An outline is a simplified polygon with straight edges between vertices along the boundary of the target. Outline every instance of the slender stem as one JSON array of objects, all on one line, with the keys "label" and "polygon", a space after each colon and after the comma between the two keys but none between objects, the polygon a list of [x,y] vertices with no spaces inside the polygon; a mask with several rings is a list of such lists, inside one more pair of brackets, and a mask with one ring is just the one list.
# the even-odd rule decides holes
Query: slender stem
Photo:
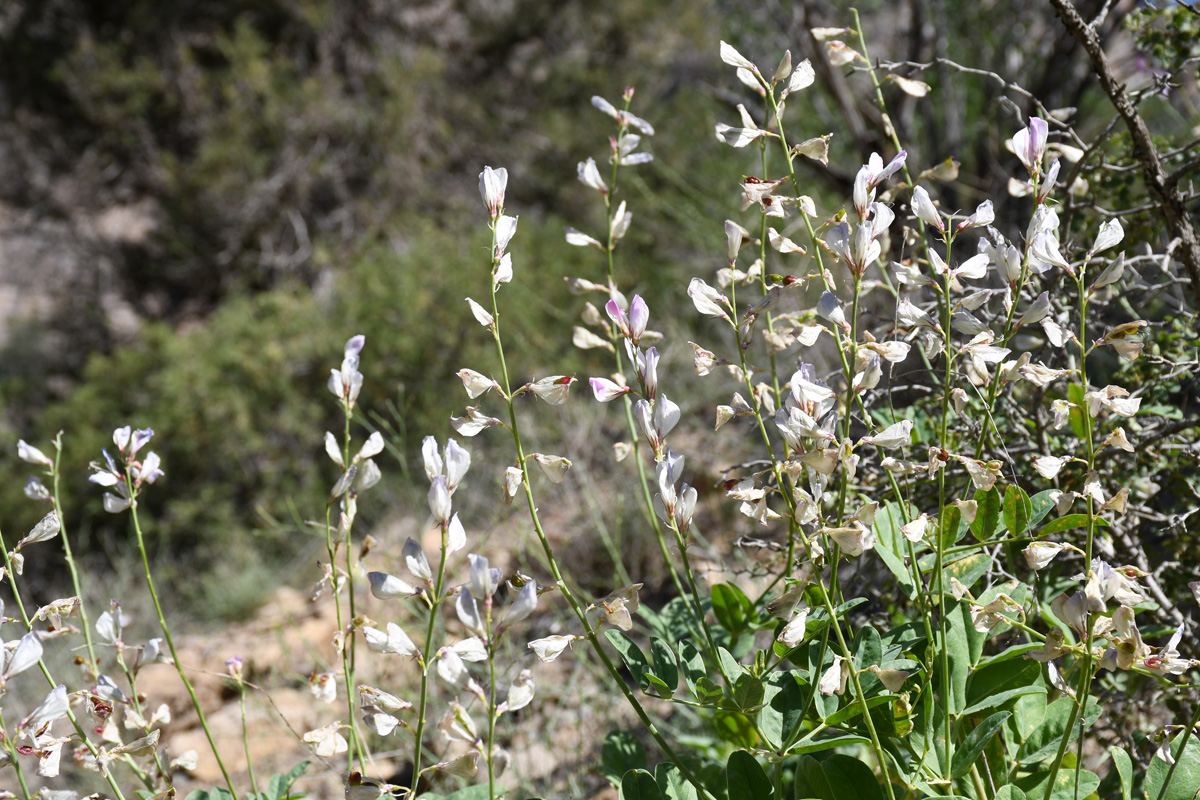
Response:
[{"label": "slender stem", "polygon": [[[32,800],[32,795],[26,781],[16,748],[15,739],[11,739],[5,736],[2,741],[4,749],[8,755],[9,763],[13,768],[20,786],[23,797],[27,800]],[[0,711],[0,731],[5,731],[7,730],[3,717],[3,713]]]},{"label": "slender stem", "polygon": [[410,795],[416,796],[421,767],[421,762],[423,747],[423,737],[426,721],[429,692],[429,668],[431,661],[429,655],[434,649],[434,639],[439,608],[443,600],[443,592],[446,569],[449,556],[448,549],[447,523],[441,526],[441,556],[439,562],[437,575],[429,605],[424,648],[418,656],[418,662],[421,666],[421,685],[415,735],[413,774]]},{"label": "slender stem", "polygon": [[127,465],[126,470],[127,486],[131,487],[130,513],[149,593],[153,602],[158,622],[162,630],[176,670],[187,692],[203,731],[228,789],[234,800],[238,800],[239,796],[230,775],[218,749],[199,700],[178,656],[170,629],[165,618],[158,593],[155,586],[138,514],[138,501],[131,469]]},{"label": "slender stem", "polygon": [[246,693],[244,684],[239,678],[239,703],[242,726],[243,745],[247,763],[248,776],[253,794],[258,795],[259,791],[254,768],[254,763],[251,752],[246,710]]},{"label": "slender stem", "polygon": [[[513,395],[500,330],[500,316],[494,279],[489,279],[493,320],[492,331],[502,378],[502,388],[508,410],[509,426],[519,467],[522,471],[522,481],[529,515],[556,585],[584,630],[590,645],[617,687],[622,693],[643,725],[667,758],[678,767],[685,780],[692,784],[703,798],[714,800],[713,796],[664,738],[639,701],[626,684],[602,644],[597,632],[588,619],[585,610],[563,577],[541,522],[532,489],[530,472],[521,440]],[[492,219],[492,251],[495,264],[495,223]]]},{"label": "slender stem", "polygon": [[[14,568],[11,552],[4,541],[2,532],[0,532],[0,554],[3,558],[10,585],[10,589],[26,631],[33,631],[33,626],[20,591],[15,579],[17,574]],[[66,716],[91,755],[96,758],[99,754],[99,749],[88,737],[86,731],[74,712],[68,705]],[[55,689],[58,685],[44,659],[40,658],[37,664],[48,685]],[[110,770],[105,776],[110,787],[119,800],[124,800],[124,795],[113,774]],[[10,746],[12,742],[6,741],[6,747]],[[0,723],[0,731],[6,730]],[[15,759],[13,763],[17,767]]]},{"label": "slender stem", "polygon": [[88,675],[93,679],[98,675],[98,661],[95,652],[92,634],[92,628],[87,611],[87,604],[83,594],[77,565],[73,554],[66,524],[62,512],[60,481],[60,467],[62,452],[62,433],[60,432],[54,439],[55,451],[54,465],[51,469],[52,485],[52,503],[57,514],[60,527],[59,537],[61,541],[65,559],[70,573],[75,594],[79,599],[79,610],[88,656]]},{"label": "slender stem", "polygon": [[[348,627],[344,618],[340,595],[340,588],[337,576],[337,553],[340,543],[334,540],[334,528],[332,524],[332,512],[335,502],[331,499],[326,505],[325,520],[326,546],[329,560],[331,587],[335,608],[335,615],[339,631],[344,633]],[[347,682],[346,703],[351,735],[348,742],[347,761],[347,771],[353,771],[355,759],[359,745],[359,741],[354,712],[354,698],[350,686],[348,657],[344,641],[341,653],[343,675]]]},{"label": "slender stem", "polygon": [[[1055,780],[1068,745],[1076,721],[1082,725],[1090,688],[1095,668],[1095,660],[1092,648],[1094,630],[1095,614],[1088,612],[1087,617],[1082,669],[1076,695],[1063,736],[1050,769],[1045,800],[1050,800]],[[1086,290],[1086,263],[1080,267],[1076,282],[1079,295],[1078,302],[1079,313],[1077,343],[1079,351],[1079,376],[1082,389],[1086,394],[1088,385],[1087,362],[1087,316],[1088,294]],[[1087,529],[1085,556],[1088,577],[1091,578],[1097,515],[1094,508],[1094,500],[1089,494],[1086,499]],[[1089,407],[1085,401],[1081,408],[1085,431],[1085,442],[1088,453],[1087,465],[1089,474],[1094,469],[1096,451],[1093,432],[1093,422]],[[1082,768],[1081,764],[1076,764],[1076,771]]]},{"label": "slender stem", "polygon": [[[1198,703],[1186,729],[1181,737],[1184,743],[1180,750],[1178,756],[1174,757],[1163,783],[1155,800],[1164,800],[1173,779],[1183,752],[1190,742],[1196,726],[1200,721],[1200,703]],[[1169,741],[1167,746],[1169,753],[1171,745]]]},{"label": "slender stem", "polygon": [[488,697],[485,705],[488,714],[487,749],[485,755],[488,771],[488,794],[489,800],[495,797],[495,767],[494,763],[495,743],[495,730],[497,718],[495,652],[494,630],[492,624],[493,597],[489,596],[485,599],[486,621],[486,629],[488,633],[487,653],[488,669]]},{"label": "slender stem", "polygon": [[[351,738],[354,744],[348,751],[349,767],[353,769],[353,759],[357,748],[360,765],[364,759],[370,759],[370,755],[365,739],[358,730],[354,709],[356,686],[356,647],[357,643],[356,628],[353,622],[357,617],[355,589],[355,567],[353,560],[352,520],[346,534],[345,549],[345,562],[349,615],[351,623],[347,628],[343,628],[346,637],[342,644],[343,668],[345,679]],[[344,417],[343,443],[344,463],[351,464],[350,448],[351,442],[350,424],[354,412],[348,401],[344,401],[345,412]],[[348,499],[354,490],[347,492]]]}]

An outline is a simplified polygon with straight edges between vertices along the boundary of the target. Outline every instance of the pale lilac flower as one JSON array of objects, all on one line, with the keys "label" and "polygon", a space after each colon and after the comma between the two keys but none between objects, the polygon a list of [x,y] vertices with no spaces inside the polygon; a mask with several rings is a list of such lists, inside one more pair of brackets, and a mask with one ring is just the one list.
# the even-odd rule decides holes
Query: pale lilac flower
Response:
[{"label": "pale lilac flower", "polygon": [[499,586],[502,579],[502,571],[498,568],[490,568],[488,558],[474,554],[469,554],[468,558],[470,566],[470,588],[472,593],[480,598],[491,598]]},{"label": "pale lilac flower", "polygon": [[1011,142],[1014,152],[1032,177],[1041,173],[1041,163],[1045,153],[1048,133],[1048,126],[1045,120],[1038,117],[1031,117],[1028,126],[1017,132],[1013,137]]},{"label": "pale lilac flower", "polygon": [[593,391],[595,398],[598,402],[608,402],[630,392],[631,388],[627,385],[623,386],[611,380],[604,378],[590,378],[589,384]]}]

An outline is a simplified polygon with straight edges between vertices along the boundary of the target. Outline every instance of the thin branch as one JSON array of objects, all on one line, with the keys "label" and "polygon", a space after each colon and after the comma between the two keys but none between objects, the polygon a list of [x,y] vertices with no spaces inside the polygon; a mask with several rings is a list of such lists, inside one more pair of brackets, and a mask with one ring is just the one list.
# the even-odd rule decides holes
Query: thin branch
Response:
[{"label": "thin branch", "polygon": [[1149,129],[1128,98],[1122,85],[1117,82],[1096,32],[1088,26],[1070,0],[1050,0],[1064,25],[1087,52],[1102,87],[1121,116],[1130,132],[1134,145],[1134,155],[1142,165],[1144,183],[1158,204],[1171,237],[1180,239],[1180,260],[1190,277],[1193,303],[1200,309],[1200,241],[1190,222],[1183,198],[1175,185],[1169,184]]}]

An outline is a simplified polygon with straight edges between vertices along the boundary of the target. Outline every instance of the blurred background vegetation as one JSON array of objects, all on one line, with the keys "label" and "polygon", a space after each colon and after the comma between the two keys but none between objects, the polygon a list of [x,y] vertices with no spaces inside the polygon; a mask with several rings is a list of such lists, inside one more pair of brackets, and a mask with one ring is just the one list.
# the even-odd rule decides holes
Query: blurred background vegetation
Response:
[{"label": "blurred background vegetation", "polygon": [[[14,458],[18,437],[47,448],[56,431],[65,430],[68,505],[84,545],[100,568],[125,552],[126,520],[106,517],[85,470],[118,424],[153,427],[168,479],[146,495],[159,559],[180,566],[174,581],[200,614],[236,614],[285,577],[317,562],[303,521],[319,517],[334,473],[321,448],[322,432],[341,425],[323,383],[349,335],[366,334],[364,409],[393,444],[382,485],[361,509],[367,526],[409,503],[423,513],[407,478],[423,435],[449,436],[448,413],[466,401],[455,373],[487,344],[466,313],[463,296],[484,293],[488,243],[475,177],[485,163],[510,169],[509,210],[522,216],[514,251],[518,280],[508,289],[519,374],[603,374],[607,361],[566,345],[583,301],[568,295],[562,276],[601,277],[595,254],[570,248],[561,240],[564,223],[595,230],[602,220],[595,196],[575,182],[575,162],[607,155],[607,122],[588,106],[593,93],[617,100],[626,84],[638,87],[633,109],[657,126],[651,167],[627,172],[623,190],[636,219],[620,260],[621,281],[650,297],[658,320],[677,307],[688,277],[721,266],[724,219],[736,204],[740,176],[760,173],[757,151],[731,151],[712,140],[713,122],[734,120],[737,93],[715,51],[722,37],[764,65],[786,49],[815,60],[822,87],[791,131],[794,140],[834,132],[830,167],[808,161],[805,190],[829,209],[848,196],[854,170],[872,151],[889,152],[865,77],[829,63],[807,28],[850,25],[849,3],[724,0],[414,0],[410,2],[311,0],[10,0],[0,8],[0,466],[0,517],[7,537],[23,533],[43,513],[21,495],[27,469]],[[1112,110],[1090,79],[1086,59],[1043,2],[1032,0],[866,0],[857,4],[875,58],[924,62],[940,57],[1007,77],[1094,135],[1108,125]],[[960,177],[941,192],[947,207],[972,207],[984,197],[1003,195],[1012,170],[1002,146],[1032,106],[991,75],[962,73],[944,63],[913,74],[934,87],[924,99],[884,86],[902,142],[921,142],[908,162],[923,170],[952,156],[962,162]],[[1138,12],[1119,2],[1100,28],[1126,81],[1149,85],[1158,71],[1196,55],[1197,18],[1184,8]],[[1140,108],[1166,143],[1198,136],[1194,77],[1189,89],[1147,95]],[[1129,206],[1141,195],[1136,172],[1114,172],[1094,182],[1081,205]],[[1195,385],[1184,375],[1159,398],[1195,416]],[[1125,220],[1132,239],[1162,245],[1152,215]],[[1189,346],[1189,325],[1162,330],[1166,348]],[[1119,126],[1106,145],[1110,162],[1129,158]],[[1077,2],[1088,19],[1105,3]]]}]

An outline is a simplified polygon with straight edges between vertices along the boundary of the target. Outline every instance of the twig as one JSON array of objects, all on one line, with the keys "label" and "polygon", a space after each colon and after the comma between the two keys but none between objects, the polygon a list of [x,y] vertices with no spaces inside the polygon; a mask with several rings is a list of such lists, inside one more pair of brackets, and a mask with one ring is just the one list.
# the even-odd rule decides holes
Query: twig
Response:
[{"label": "twig", "polygon": [[1193,302],[1200,308],[1200,241],[1188,218],[1184,200],[1175,185],[1169,183],[1150,132],[1145,122],[1137,112],[1114,76],[1096,32],[1086,24],[1070,0],[1050,0],[1064,25],[1087,52],[1102,87],[1124,120],[1134,142],[1134,155],[1142,165],[1144,181],[1151,195],[1157,200],[1168,229],[1173,238],[1180,238],[1180,260],[1190,276]]}]

